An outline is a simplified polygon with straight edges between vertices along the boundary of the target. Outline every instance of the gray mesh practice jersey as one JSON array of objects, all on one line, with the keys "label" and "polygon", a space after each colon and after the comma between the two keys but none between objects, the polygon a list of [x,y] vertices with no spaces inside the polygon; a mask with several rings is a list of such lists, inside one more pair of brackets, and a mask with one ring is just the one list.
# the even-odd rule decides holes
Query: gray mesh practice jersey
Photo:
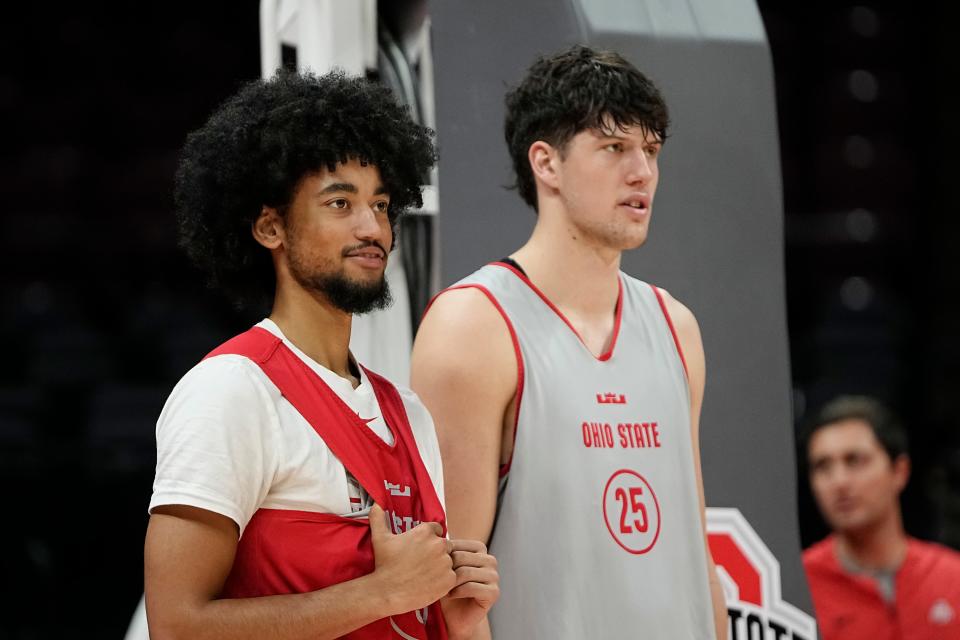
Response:
[{"label": "gray mesh practice jersey", "polygon": [[559,311],[516,269],[503,263],[492,263],[453,286],[479,288],[495,302],[512,332],[518,353],[519,407],[513,456],[504,476],[490,548],[499,561],[501,597],[490,614],[494,640],[582,639],[713,640],[715,636],[691,440],[689,400],[686,374],[671,323],[656,289],[621,272],[614,338],[606,354],[594,356]]}]

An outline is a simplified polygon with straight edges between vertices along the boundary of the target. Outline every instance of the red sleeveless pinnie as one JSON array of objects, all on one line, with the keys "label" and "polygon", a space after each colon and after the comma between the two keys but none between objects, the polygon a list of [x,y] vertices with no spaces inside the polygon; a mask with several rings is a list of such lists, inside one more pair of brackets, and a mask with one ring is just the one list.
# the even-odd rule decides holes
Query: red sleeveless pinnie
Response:
[{"label": "red sleeveless pinnie", "polygon": [[[258,365],[374,500],[387,512],[394,533],[401,533],[426,520],[440,523],[446,533],[445,514],[419,453],[400,395],[389,381],[365,369],[386,423],[395,437],[393,446],[383,441],[332,391],[314,371],[269,331],[255,327],[221,345],[206,357],[232,353],[245,356]],[[368,519],[345,518],[336,514],[261,508],[255,513],[239,541],[234,564],[221,595],[229,599],[314,591],[371,573],[375,566]],[[447,634],[438,602],[425,609],[381,619],[342,637],[354,640],[401,638],[408,640],[446,640]]]}]

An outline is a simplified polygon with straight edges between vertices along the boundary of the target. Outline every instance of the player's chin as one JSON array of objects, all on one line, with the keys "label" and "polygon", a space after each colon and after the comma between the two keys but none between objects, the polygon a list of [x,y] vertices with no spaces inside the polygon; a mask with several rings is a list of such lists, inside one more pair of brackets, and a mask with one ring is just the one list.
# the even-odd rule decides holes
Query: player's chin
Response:
[{"label": "player's chin", "polygon": [[350,265],[348,264],[343,272],[347,279],[356,286],[365,287],[376,287],[385,280],[385,264],[379,267]]},{"label": "player's chin", "polygon": [[641,229],[632,229],[625,233],[620,237],[619,248],[622,251],[627,251],[639,248],[646,242],[648,235],[646,225]]}]

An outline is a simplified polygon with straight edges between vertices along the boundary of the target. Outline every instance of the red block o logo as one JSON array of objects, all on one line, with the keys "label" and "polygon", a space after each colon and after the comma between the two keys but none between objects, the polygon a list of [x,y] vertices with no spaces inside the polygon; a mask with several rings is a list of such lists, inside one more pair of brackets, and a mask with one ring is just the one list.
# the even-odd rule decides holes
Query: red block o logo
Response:
[{"label": "red block o logo", "polygon": [[763,607],[761,582],[761,575],[742,551],[737,543],[729,533],[708,533],[708,544],[715,564],[722,566],[730,577],[738,585],[740,601]]}]

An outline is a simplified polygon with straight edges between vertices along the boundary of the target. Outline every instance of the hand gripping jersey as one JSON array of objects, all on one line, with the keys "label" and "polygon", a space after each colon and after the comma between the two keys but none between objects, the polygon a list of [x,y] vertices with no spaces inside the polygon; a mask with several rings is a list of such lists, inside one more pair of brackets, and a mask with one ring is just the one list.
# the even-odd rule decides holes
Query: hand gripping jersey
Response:
[{"label": "hand gripping jersey", "polygon": [[684,364],[662,299],[657,289],[621,273],[613,339],[607,352],[596,358],[560,312],[517,268],[500,262],[485,266],[450,289],[469,287],[481,290],[501,313],[512,335],[519,366],[514,456],[505,469],[490,550],[498,559],[502,596],[489,615],[495,640],[579,639],[712,640],[715,635],[690,431],[689,398]]},{"label": "hand gripping jersey", "polygon": [[[381,439],[301,360],[270,332],[256,327],[223,344],[206,357],[224,354],[240,354],[255,362],[325,442],[330,449],[389,516],[394,533],[399,534],[424,521],[437,521],[446,529],[444,513],[420,456],[398,392],[389,382],[366,369],[385,420],[395,435],[392,447]],[[239,542],[234,563],[221,594],[227,598],[242,598],[313,591],[371,573],[375,567],[368,520],[342,517],[335,514],[261,508],[253,515]],[[352,640],[390,639],[443,640],[447,634],[437,602],[426,609],[382,619],[344,636]]]}]

